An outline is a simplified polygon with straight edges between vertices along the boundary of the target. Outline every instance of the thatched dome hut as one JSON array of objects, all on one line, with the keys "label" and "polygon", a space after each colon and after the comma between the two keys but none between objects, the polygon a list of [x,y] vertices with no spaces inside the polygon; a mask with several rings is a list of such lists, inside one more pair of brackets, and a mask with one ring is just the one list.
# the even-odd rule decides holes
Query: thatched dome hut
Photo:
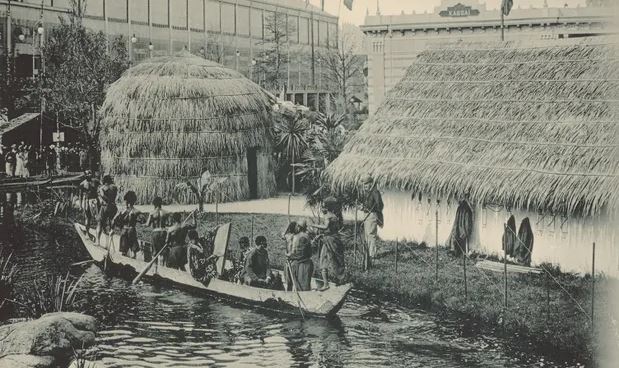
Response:
[{"label": "thatched dome hut", "polygon": [[589,271],[591,242],[597,242],[601,269],[614,274],[618,272],[619,249],[614,240],[617,235],[614,215],[619,207],[617,192],[617,110],[612,106],[616,101],[619,74],[611,40],[601,37],[572,40],[525,42],[436,44],[421,52],[409,68],[403,79],[391,90],[377,112],[365,122],[328,169],[333,187],[339,189],[355,186],[364,175],[372,175],[383,192],[385,225],[378,234],[386,239],[406,239],[435,244],[435,236],[442,245],[451,230],[459,200],[467,198],[473,208],[475,228],[470,246],[478,251],[501,254],[501,237],[508,217],[513,214],[518,222],[529,216],[536,238],[532,261],[559,263],[565,270]]},{"label": "thatched dome hut", "polygon": [[178,55],[149,59],[131,68],[117,81],[110,86],[102,108],[101,157],[103,172],[112,174],[120,188],[135,190],[141,203],[149,203],[154,196],[161,196],[168,202],[195,203],[196,199],[188,192],[176,189],[177,184],[199,178],[207,169],[212,175],[228,177],[226,183],[221,186],[218,201],[231,201],[270,196],[275,189],[272,155],[272,100],[258,85],[238,73],[213,62],[186,53]]}]

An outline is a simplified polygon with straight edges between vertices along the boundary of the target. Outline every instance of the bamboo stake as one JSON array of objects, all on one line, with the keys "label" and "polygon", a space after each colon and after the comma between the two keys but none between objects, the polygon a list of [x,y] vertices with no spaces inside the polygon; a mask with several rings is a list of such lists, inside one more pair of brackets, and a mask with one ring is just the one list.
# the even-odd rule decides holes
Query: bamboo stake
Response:
[{"label": "bamboo stake", "polygon": [[592,253],[592,269],[591,278],[592,276],[591,287],[592,292],[591,301],[591,316],[592,324],[593,326],[594,321],[594,317],[595,295],[595,252],[596,244],[597,243],[593,242]]}]

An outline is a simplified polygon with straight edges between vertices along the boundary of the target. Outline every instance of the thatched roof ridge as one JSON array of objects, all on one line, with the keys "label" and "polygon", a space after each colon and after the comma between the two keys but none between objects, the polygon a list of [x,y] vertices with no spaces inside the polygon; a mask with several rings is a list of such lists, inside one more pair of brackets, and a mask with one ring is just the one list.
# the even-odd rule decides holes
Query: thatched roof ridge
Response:
[{"label": "thatched roof ridge", "polygon": [[[101,138],[102,162],[105,171],[116,175],[117,181],[137,190],[141,200],[150,201],[153,195],[169,196],[179,181],[198,177],[207,170],[216,175],[228,176],[230,180],[226,187],[225,200],[244,199],[247,193],[247,166],[245,154],[249,148],[258,147],[264,153],[270,152],[272,145],[272,99],[262,88],[234,70],[227,69],[221,65],[185,52],[178,55],[148,59],[131,68],[117,81],[109,87],[105,101],[100,111],[103,117]],[[190,198],[176,198],[186,203]]]},{"label": "thatched roof ridge", "polygon": [[619,84],[619,61],[606,37],[563,42],[555,45],[527,42],[444,44],[421,52],[404,77],[390,92],[376,113],[366,121],[329,168],[328,173],[336,189],[354,185],[365,173],[374,176],[381,187],[444,196],[461,197],[468,194],[475,202],[498,204],[508,207],[565,213],[594,214],[616,206],[617,168],[616,152],[617,112],[612,106],[618,102],[616,91]]}]

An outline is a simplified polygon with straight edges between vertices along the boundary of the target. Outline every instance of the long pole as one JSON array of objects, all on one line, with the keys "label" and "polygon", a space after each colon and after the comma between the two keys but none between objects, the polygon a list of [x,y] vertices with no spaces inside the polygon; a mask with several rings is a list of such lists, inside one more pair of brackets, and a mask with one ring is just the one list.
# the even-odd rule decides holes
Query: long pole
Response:
[{"label": "long pole", "polygon": [[436,221],[435,228],[435,275],[436,281],[438,281],[439,273],[439,251],[438,246],[439,248],[438,239],[438,208],[435,213],[435,223]]},{"label": "long pole", "polygon": [[253,243],[254,235],[254,216],[252,213],[251,220],[251,234],[250,245],[252,241]]},{"label": "long pole", "polygon": [[464,289],[465,301],[468,300],[468,293],[467,282],[466,265],[466,261],[467,255],[466,250],[468,247],[468,237],[465,241],[465,251],[463,255],[463,269],[464,285]]},{"label": "long pole", "polygon": [[310,22],[311,21],[310,27],[311,47],[311,83],[313,87],[315,84],[315,56],[314,35],[314,14],[312,9],[311,14]]},{"label": "long pole", "polygon": [[[504,264],[504,305],[505,313],[507,310],[507,306],[508,294],[507,287],[508,289],[507,272],[507,250],[505,245],[503,246],[504,256],[503,262]],[[507,225],[504,224],[504,231],[507,231]]]},{"label": "long pole", "polygon": [[7,19],[6,45],[6,69],[7,67],[6,82],[7,86],[10,85],[11,68],[12,62],[11,64],[12,48],[12,29],[11,6],[11,0],[8,0],[7,11],[6,19]]},{"label": "long pole", "polygon": [[208,38],[207,21],[206,16],[207,18],[206,5],[206,0],[202,0],[203,10],[203,21],[204,41],[204,56],[206,60],[206,58],[208,47]]},{"label": "long pole", "polygon": [[591,301],[591,318],[593,324],[594,322],[594,317],[595,295],[595,252],[596,244],[597,243],[593,242],[592,253],[592,263],[591,284],[591,288],[592,292]]},{"label": "long pole", "polygon": [[395,270],[396,274],[397,274],[398,269],[398,249],[399,241],[396,237],[395,252]]},{"label": "long pole", "polygon": [[354,260],[354,264],[356,267],[357,261],[357,251],[358,231],[358,206],[357,201],[355,201],[354,218],[354,240],[353,244]]}]

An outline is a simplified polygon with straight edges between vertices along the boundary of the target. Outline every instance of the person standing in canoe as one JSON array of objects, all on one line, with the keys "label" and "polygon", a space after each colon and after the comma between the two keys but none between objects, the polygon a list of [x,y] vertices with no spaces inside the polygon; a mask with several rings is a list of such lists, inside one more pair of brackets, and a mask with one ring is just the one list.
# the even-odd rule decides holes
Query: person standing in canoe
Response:
[{"label": "person standing in canoe", "polygon": [[329,289],[329,280],[338,285],[344,281],[345,273],[344,245],[339,236],[339,231],[343,225],[343,219],[336,214],[339,213],[339,202],[334,197],[329,197],[323,201],[322,211],[325,216],[325,223],[321,225],[310,225],[322,232],[317,239],[321,241],[320,260],[320,267],[323,280],[323,285],[318,291],[323,291]]},{"label": "person standing in canoe", "polygon": [[296,285],[298,291],[307,291],[311,290],[311,279],[314,269],[314,265],[312,259],[312,245],[307,232],[307,223],[304,219],[295,224],[295,229],[291,239],[291,246],[287,253],[287,257],[289,261],[289,272],[286,273],[287,279],[290,278],[288,284],[288,289],[292,290],[291,286]]},{"label": "person standing in canoe", "polygon": [[239,254],[233,263],[234,265],[234,276],[233,281],[236,283],[242,283],[244,279],[244,269],[245,261],[249,253],[253,248],[251,248],[249,238],[244,236],[239,239]]},{"label": "person standing in canoe", "polygon": [[150,261],[153,253],[156,254],[162,249],[165,244],[167,233],[165,228],[168,212],[162,209],[162,197],[155,197],[152,204],[154,208],[147,219],[146,226],[152,226],[152,249],[146,250],[146,248],[144,253],[145,261]]},{"label": "person standing in canoe", "polygon": [[184,269],[184,265],[187,260],[186,243],[185,241],[189,230],[195,230],[196,226],[196,220],[194,216],[194,225],[182,225],[182,217],[181,213],[173,213],[171,217],[172,219],[172,225],[167,228],[166,240],[166,244],[169,244],[167,249],[170,251],[164,251],[162,254],[164,265],[171,268]]},{"label": "person standing in canoe", "polygon": [[92,220],[97,216],[99,208],[98,191],[99,183],[98,179],[94,178],[91,171],[86,170],[84,180],[79,184],[80,194],[80,206],[83,211],[85,220],[85,232],[90,236],[89,230],[92,224]]},{"label": "person standing in canoe", "polygon": [[370,259],[375,257],[377,251],[376,246],[378,235],[377,236],[378,227],[383,227],[384,222],[383,213],[382,213],[384,206],[380,192],[377,189],[374,180],[367,174],[362,181],[366,194],[363,204],[363,209],[367,214],[364,224],[365,239]]},{"label": "person standing in canoe", "polygon": [[115,227],[121,228],[119,249],[122,255],[125,256],[131,251],[131,257],[135,258],[140,248],[137,236],[137,232],[136,228],[139,211],[133,207],[138,199],[134,191],[128,191],[123,198],[125,202],[125,209],[117,214],[114,218],[112,222]]},{"label": "person standing in canoe", "polygon": [[105,228],[111,228],[111,222],[114,218],[118,210],[116,204],[116,198],[118,194],[118,189],[114,183],[111,175],[105,175],[102,180],[102,184],[99,188],[98,194],[101,207],[99,211],[96,240],[99,247],[100,245],[100,237]]}]

